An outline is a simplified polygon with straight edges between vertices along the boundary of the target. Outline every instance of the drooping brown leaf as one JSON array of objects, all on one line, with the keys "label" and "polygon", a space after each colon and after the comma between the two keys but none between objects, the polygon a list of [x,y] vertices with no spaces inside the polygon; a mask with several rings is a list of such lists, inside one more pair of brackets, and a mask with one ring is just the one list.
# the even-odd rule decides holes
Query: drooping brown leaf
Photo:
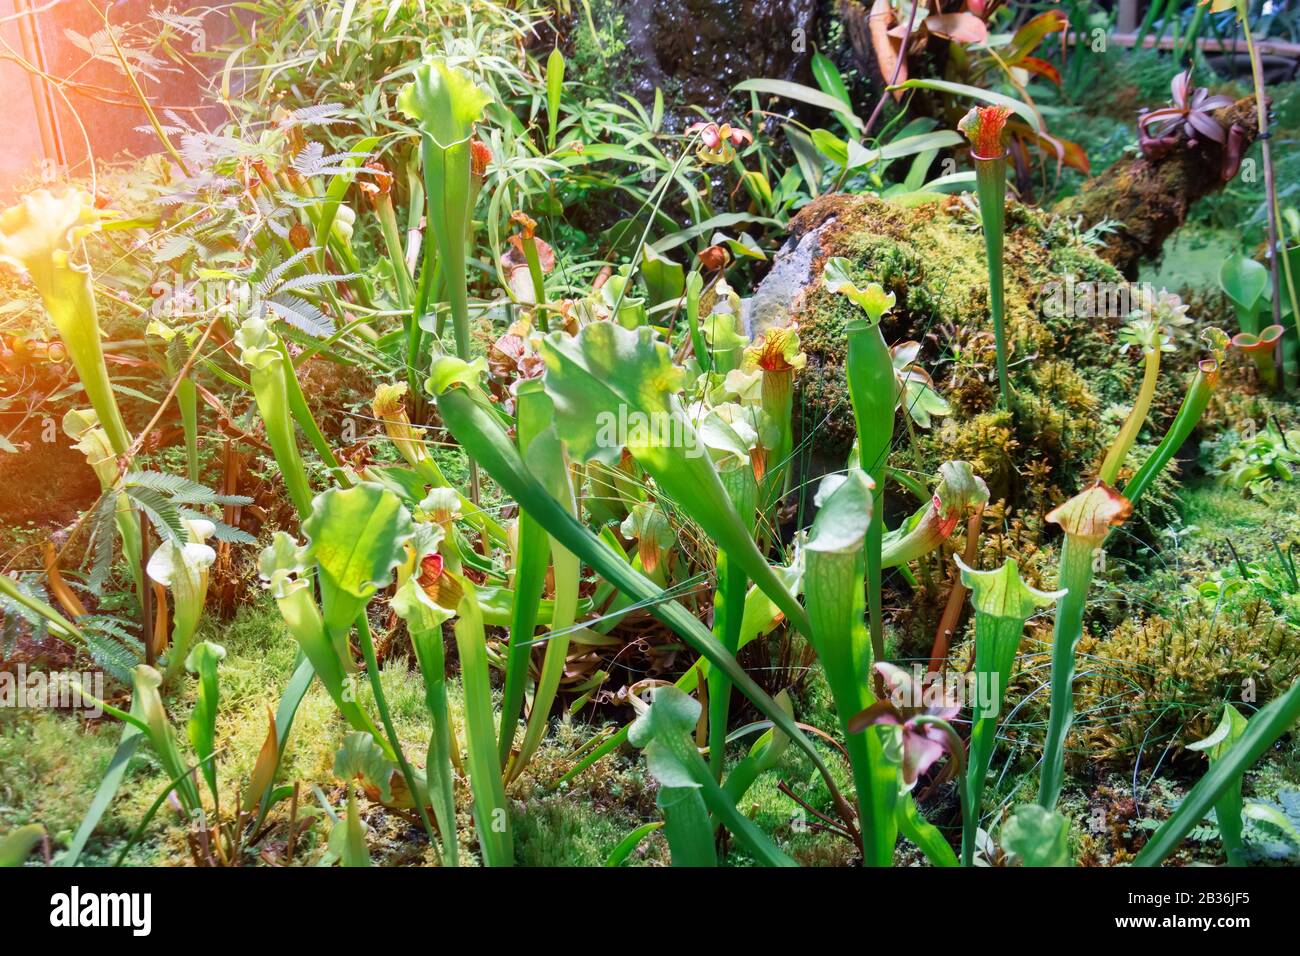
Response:
[{"label": "drooping brown leaf", "polygon": [[927,17],[925,21],[925,28],[931,34],[962,43],[981,43],[986,41],[988,36],[987,29],[983,21],[969,12],[939,14]]},{"label": "drooping brown leaf", "polygon": [[[895,24],[895,14],[888,0],[875,0],[867,22],[872,46],[883,83],[887,85],[893,81],[896,67],[898,69],[897,82],[901,83],[907,79],[907,67],[905,62],[900,63],[900,51],[901,41],[895,41],[890,35],[890,30]],[[895,101],[902,100],[903,90],[895,90],[893,94]]]},{"label": "drooping brown leaf", "polygon": [[244,794],[243,809],[247,812],[252,811],[272,784],[279,760],[279,742],[274,712],[267,705],[268,733],[254,766],[249,782]]}]

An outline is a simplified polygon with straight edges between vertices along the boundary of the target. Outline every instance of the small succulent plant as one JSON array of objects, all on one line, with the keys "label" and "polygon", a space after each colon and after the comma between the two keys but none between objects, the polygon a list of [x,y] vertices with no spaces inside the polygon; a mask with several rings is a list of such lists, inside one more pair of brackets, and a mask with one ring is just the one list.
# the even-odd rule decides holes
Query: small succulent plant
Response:
[{"label": "small succulent plant", "polygon": [[1148,136],[1151,126],[1157,126],[1153,139],[1163,139],[1181,134],[1185,135],[1189,146],[1194,146],[1199,138],[1207,138],[1221,145],[1226,142],[1227,130],[1211,113],[1216,110],[1232,105],[1233,99],[1223,95],[1210,95],[1207,88],[1192,86],[1191,69],[1176,75],[1171,83],[1172,105],[1143,113],[1138,120],[1139,128]]}]

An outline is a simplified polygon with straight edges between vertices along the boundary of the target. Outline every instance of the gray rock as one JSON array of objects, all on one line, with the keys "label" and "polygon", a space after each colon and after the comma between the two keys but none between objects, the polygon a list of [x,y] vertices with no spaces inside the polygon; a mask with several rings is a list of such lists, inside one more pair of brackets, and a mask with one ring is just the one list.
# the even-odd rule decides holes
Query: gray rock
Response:
[{"label": "gray rock", "polygon": [[813,262],[821,253],[821,235],[835,220],[829,219],[817,228],[806,233],[796,241],[792,236],[776,254],[771,269],[755,290],[753,296],[742,301],[742,319],[745,330],[752,338],[770,326],[784,323],[792,313],[797,299],[813,281]]}]

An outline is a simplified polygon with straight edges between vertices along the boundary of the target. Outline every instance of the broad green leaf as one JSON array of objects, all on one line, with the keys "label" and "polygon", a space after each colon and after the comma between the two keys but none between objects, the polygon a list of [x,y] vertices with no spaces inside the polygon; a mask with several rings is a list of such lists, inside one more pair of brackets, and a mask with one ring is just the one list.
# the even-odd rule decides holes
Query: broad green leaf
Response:
[{"label": "broad green leaf", "polygon": [[642,252],[640,270],[646,289],[646,295],[650,307],[679,299],[685,290],[685,272],[680,264],[660,253],[650,246],[644,246]]},{"label": "broad green leaf", "polygon": [[[336,173],[332,178],[319,208],[319,216],[315,237],[315,245],[320,248],[322,257],[332,235],[334,235],[333,228],[344,198],[355,176],[354,171]],[[343,167],[358,168],[381,141],[381,136],[364,137],[352,145],[348,152],[358,154],[344,159],[338,164]]]},{"label": "broad green leaf", "polygon": [[415,535],[412,519],[397,495],[377,484],[362,483],[348,489],[330,489],[313,499],[311,515],[301,524],[308,541],[305,556],[316,563],[325,627],[336,647],[344,647],[353,623],[379,588],[389,584],[393,570],[405,559],[404,546]]},{"label": "broad green leaf", "polygon": [[8,868],[21,866],[32,850],[45,837],[45,828],[40,824],[33,823],[13,829],[0,840],[0,868]]},{"label": "broad green leaf", "polygon": [[146,735],[164,770],[171,779],[180,781],[176,787],[177,795],[188,811],[201,809],[201,800],[174,738],[170,721],[164,707],[159,690],[163,680],[158,671],[146,664],[139,664],[132,672],[133,691],[130,712],[147,728]]},{"label": "broad green leaf", "polygon": [[[761,864],[771,866],[791,866],[796,865],[755,824],[737,810],[735,804],[714,779],[694,743],[692,734],[701,712],[701,703],[671,685],[655,689],[652,703],[632,726],[629,738],[633,745],[644,750],[649,771],[664,789],[671,790],[680,816],[686,816],[690,822],[689,827],[682,827],[691,837],[688,845],[702,857],[697,816],[693,814],[687,796],[697,790],[704,804]],[[706,817],[703,825],[709,836],[702,842],[712,851],[712,829]],[[666,829],[675,825],[666,807]]]},{"label": "broad green leaf", "polygon": [[813,146],[825,157],[840,167],[850,170],[867,165],[873,161],[873,155],[854,139],[843,140],[824,128],[813,129],[810,135]]},{"label": "broad green leaf", "polygon": [[885,144],[878,150],[873,151],[879,159],[890,160],[900,158],[928,151],[951,147],[964,143],[964,138],[954,130],[937,130],[917,135],[896,138]]},{"label": "broad green leaf", "polygon": [[1222,262],[1219,273],[1219,285],[1241,313],[1252,313],[1258,308],[1260,300],[1268,287],[1269,277],[1267,268],[1258,262],[1238,252],[1228,257]]},{"label": "broad green leaf", "polygon": [[1068,820],[1057,811],[1046,809],[1036,804],[1022,804],[1015,809],[1001,830],[1001,840],[1003,849],[1019,858],[1021,865],[1028,867],[1061,867],[1070,865],[1068,840],[1069,830]]}]

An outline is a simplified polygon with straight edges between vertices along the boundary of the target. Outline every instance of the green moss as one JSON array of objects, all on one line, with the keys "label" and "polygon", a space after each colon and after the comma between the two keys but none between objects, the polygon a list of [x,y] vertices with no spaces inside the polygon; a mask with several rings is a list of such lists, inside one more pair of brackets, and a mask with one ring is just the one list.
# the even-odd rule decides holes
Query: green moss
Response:
[{"label": "green moss", "polygon": [[[55,853],[72,838],[120,739],[120,727],[110,718],[85,723],[69,715],[48,711],[16,711],[0,709],[0,832],[29,823],[41,823],[51,835]],[[119,797],[105,814],[96,837],[92,840],[82,861],[88,864],[107,863],[122,840],[128,835],[167,780],[154,762],[146,754],[134,759]]]},{"label": "green moss", "polygon": [[1218,568],[1233,560],[1225,542],[1231,541],[1239,556],[1248,561],[1272,558],[1274,541],[1284,544],[1300,539],[1300,490],[1288,484],[1274,484],[1276,499],[1271,503],[1245,495],[1239,490],[1208,482],[1197,485],[1183,497],[1185,525],[1197,528],[1183,541],[1184,555],[1204,569]]},{"label": "green moss", "polygon": [[[800,215],[805,228],[828,222],[822,233],[822,254],[847,256],[862,271],[864,279],[878,281],[897,296],[898,304],[883,328],[888,342],[915,340],[925,343],[923,358],[956,413],[932,435],[920,439],[905,464],[925,474],[950,457],[981,459],[995,497],[1012,492],[1015,456],[1053,462],[1066,487],[1091,465],[1099,450],[1096,412],[1106,401],[1131,400],[1132,372],[1116,374],[1114,331],[1119,322],[1049,318],[1042,302],[1050,284],[1071,275],[1076,282],[1118,281],[1119,276],[1062,223],[1014,203],[1008,209],[1007,310],[1013,381],[1024,394],[1025,403],[1016,419],[992,418],[997,393],[990,383],[993,353],[983,241],[976,213],[957,199],[907,209],[870,197],[834,196],[813,204]],[[842,370],[844,358],[843,326],[851,307],[819,288],[809,291],[795,317],[813,372],[800,377],[802,419],[818,450],[834,460],[845,453],[854,436]]]},{"label": "green moss", "polygon": [[1265,702],[1300,674],[1300,642],[1295,631],[1262,599],[1249,597],[1244,600],[1230,600],[1221,606],[1198,599],[1185,600],[1169,614],[1127,619],[1103,637],[1083,636],[1078,652],[1090,664],[1076,685],[1079,747],[1091,760],[1132,762],[1140,752],[1168,746],[1175,757],[1187,744],[1206,737],[1217,725],[1223,700],[1239,702],[1248,709]]}]

